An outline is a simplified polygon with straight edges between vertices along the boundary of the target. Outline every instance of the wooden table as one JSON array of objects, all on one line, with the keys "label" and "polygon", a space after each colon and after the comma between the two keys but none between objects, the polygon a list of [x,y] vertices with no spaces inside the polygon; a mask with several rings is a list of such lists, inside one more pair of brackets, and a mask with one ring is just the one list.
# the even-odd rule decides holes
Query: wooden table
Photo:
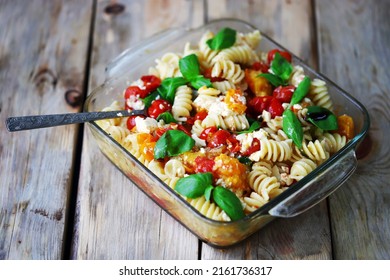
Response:
[{"label": "wooden table", "polygon": [[[192,0],[49,1],[39,0],[19,1],[0,1],[0,129],[0,259],[390,259],[390,145],[390,78],[388,68],[390,64],[390,1],[324,1]],[[3,123],[8,116],[76,112],[81,111],[86,95],[104,80],[104,69],[108,62],[131,45],[164,29],[181,26],[197,27],[211,20],[223,17],[239,18],[251,23],[299,56],[351,93],[367,107],[371,118],[371,129],[362,149],[357,171],[342,187],[327,200],[296,218],[278,219],[236,247],[222,250],[215,249],[201,242],[142,193],[101,154],[88,129],[82,124],[13,133],[8,133]]]}]

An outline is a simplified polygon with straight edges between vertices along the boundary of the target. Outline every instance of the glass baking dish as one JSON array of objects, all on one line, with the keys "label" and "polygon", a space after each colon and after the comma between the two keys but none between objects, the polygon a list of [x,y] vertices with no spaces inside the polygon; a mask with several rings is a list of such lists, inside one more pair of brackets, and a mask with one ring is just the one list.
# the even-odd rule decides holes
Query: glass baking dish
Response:
[{"label": "glass baking dish", "polygon": [[[224,247],[232,245],[243,240],[264,226],[276,217],[293,217],[309,209],[331,194],[346,180],[350,177],[356,168],[357,162],[355,153],[358,145],[367,133],[369,126],[369,117],[365,108],[355,99],[324,76],[314,71],[298,58],[293,56],[292,63],[303,67],[306,74],[312,78],[319,78],[325,81],[334,104],[336,112],[348,114],[354,119],[355,129],[355,136],[347,145],[303,179],[254,212],[237,221],[231,222],[214,221],[204,216],[196,210],[184,199],[169,187],[112,138],[93,121],[88,125],[103,154],[145,193],[163,209],[203,241],[214,247]],[[149,67],[166,52],[180,52],[186,42],[196,43],[205,31],[209,30],[215,33],[223,27],[229,27],[244,33],[253,31],[257,28],[245,22],[234,19],[219,19],[211,22],[201,27],[191,30],[181,28],[171,29],[156,35],[140,43],[125,51],[110,63],[106,69],[106,80],[89,95],[85,104],[85,111],[99,111],[116,100],[122,100],[123,89],[139,78],[143,73],[147,73]],[[265,51],[276,48],[287,50],[262,33],[261,50]]]}]

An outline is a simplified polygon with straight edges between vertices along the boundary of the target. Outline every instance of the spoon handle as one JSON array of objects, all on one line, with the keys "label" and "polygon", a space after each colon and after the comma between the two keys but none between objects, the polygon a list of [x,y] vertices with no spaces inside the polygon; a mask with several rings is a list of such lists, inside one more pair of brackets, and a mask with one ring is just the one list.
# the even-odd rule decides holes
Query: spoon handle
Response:
[{"label": "spoon handle", "polygon": [[135,110],[131,111],[125,110],[120,111],[115,111],[93,112],[72,113],[62,114],[42,115],[28,116],[10,117],[6,119],[6,126],[9,132],[13,132],[17,131],[33,129],[49,127],[71,124],[88,122],[103,119],[125,117],[133,115],[141,115],[145,113],[143,110]]}]

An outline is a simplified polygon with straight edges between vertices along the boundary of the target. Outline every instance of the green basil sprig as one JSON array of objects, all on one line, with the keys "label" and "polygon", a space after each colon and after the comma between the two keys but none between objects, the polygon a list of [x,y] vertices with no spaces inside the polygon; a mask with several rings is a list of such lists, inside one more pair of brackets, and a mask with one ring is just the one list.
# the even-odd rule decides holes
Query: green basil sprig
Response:
[{"label": "green basil sprig", "polygon": [[296,115],[290,110],[291,106],[300,102],[307,94],[310,88],[311,82],[310,78],[306,75],[305,78],[301,81],[297,87],[294,92],[288,108],[283,112],[283,130],[289,138],[293,140],[294,144],[299,148],[303,147],[302,146],[303,136],[303,131],[302,126]]},{"label": "green basil sprig", "polygon": [[145,108],[149,108],[150,107],[152,102],[156,99],[159,94],[159,92],[157,91],[155,91],[153,92],[146,97],[140,100],[144,101],[143,102],[145,106]]},{"label": "green basil sprig", "polygon": [[232,220],[233,221],[238,220],[244,217],[245,215],[240,201],[234,193],[227,189],[219,186],[218,186],[214,188],[213,193],[213,199],[218,206],[225,211],[225,212]]},{"label": "green basil sprig", "polygon": [[271,63],[270,67],[273,73],[283,81],[288,81],[289,78],[293,70],[292,64],[287,61],[284,57],[279,54],[281,53],[276,52],[274,57]]},{"label": "green basil sprig", "polygon": [[270,68],[272,71],[272,73],[262,73],[257,76],[259,77],[263,77],[267,79],[272,85],[276,87],[280,86],[284,86],[288,84],[288,80],[293,70],[291,63],[282,56],[281,57],[280,53],[276,52],[274,57],[271,63]]},{"label": "green basil sprig", "polygon": [[308,109],[306,117],[308,121],[309,121],[319,128],[323,130],[336,130],[338,129],[338,125],[337,118],[331,111],[323,107],[319,106],[310,106],[306,108]]},{"label": "green basil sprig", "polygon": [[167,112],[162,113],[159,115],[158,116],[156,120],[159,121],[162,119],[163,120],[165,124],[173,123],[177,123],[177,122],[173,116],[170,112],[166,111]]},{"label": "green basil sprig", "polygon": [[290,102],[290,105],[293,105],[298,103],[306,96],[309,91],[311,83],[310,77],[306,76],[304,78],[299,84],[295,90],[293,94],[292,98]]},{"label": "green basil sprig", "polygon": [[167,78],[163,80],[161,84],[157,89],[158,92],[163,99],[168,101],[169,103],[173,104],[174,99],[176,90],[179,86],[186,85],[188,82],[185,78],[181,77],[173,77],[171,78]]},{"label": "green basil sprig", "polygon": [[213,199],[214,201],[231,219],[233,221],[243,218],[245,215],[240,201],[235,194],[231,191],[225,188],[219,186],[213,187],[212,184],[212,180],[213,178],[211,172],[204,173],[192,174],[186,177],[180,178],[177,182],[175,186],[175,190],[182,195],[191,198],[196,198],[204,195],[207,200]]},{"label": "green basil sprig", "polygon": [[164,133],[156,143],[154,150],[154,159],[160,159],[164,158],[168,156],[170,157],[179,155],[183,153],[191,150],[195,144],[195,141],[187,134],[180,130],[169,130]]},{"label": "green basil sprig", "polygon": [[233,46],[236,40],[236,30],[234,30],[230,28],[222,28],[214,37],[206,41],[206,44],[213,50],[221,50]]},{"label": "green basil sprig", "polygon": [[177,182],[175,186],[175,190],[179,193],[187,197],[192,198],[196,198],[201,196],[204,195],[207,188],[212,185],[212,182],[213,178],[212,173],[209,172],[205,173],[192,174],[186,177],[180,178]]},{"label": "green basil sprig", "polygon": [[300,122],[295,114],[288,108],[283,112],[283,130],[289,138],[293,140],[294,144],[299,148],[303,147],[302,146],[303,136],[303,130]]},{"label": "green basil sprig", "polygon": [[256,121],[252,122],[252,123],[248,129],[249,130],[245,130],[237,132],[237,134],[251,133],[252,132],[259,129],[261,127],[259,122],[257,121]]},{"label": "green basil sprig", "polygon": [[267,79],[274,87],[283,86],[287,85],[287,82],[284,81],[279,77],[273,74],[269,73],[262,73],[257,76],[259,77],[263,77]]},{"label": "green basil sprig", "polygon": [[185,79],[187,79],[190,83],[193,88],[198,89],[203,86],[212,87],[211,81],[200,74],[200,68],[198,59],[196,55],[195,54],[191,54],[184,57],[179,60],[179,67],[180,71]]}]

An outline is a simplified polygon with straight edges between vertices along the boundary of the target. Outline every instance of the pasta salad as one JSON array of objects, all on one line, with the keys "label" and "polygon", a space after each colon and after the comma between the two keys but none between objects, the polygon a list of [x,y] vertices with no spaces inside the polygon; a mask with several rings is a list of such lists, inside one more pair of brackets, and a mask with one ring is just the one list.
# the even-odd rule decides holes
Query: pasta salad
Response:
[{"label": "pasta salad", "polygon": [[240,219],[259,208],[306,176],[344,146],[354,135],[353,119],[347,115],[336,115],[325,82],[317,78],[312,80],[299,65],[293,65],[291,54],[282,50],[257,51],[262,37],[258,30],[245,34],[226,27],[217,33],[205,32],[196,46],[186,43],[181,53],[166,53],[145,73],[123,90],[123,100],[117,100],[102,110],[145,110],[143,115],[97,121],[97,124],[170,187],[178,193],[203,215],[216,221],[232,221]]}]

